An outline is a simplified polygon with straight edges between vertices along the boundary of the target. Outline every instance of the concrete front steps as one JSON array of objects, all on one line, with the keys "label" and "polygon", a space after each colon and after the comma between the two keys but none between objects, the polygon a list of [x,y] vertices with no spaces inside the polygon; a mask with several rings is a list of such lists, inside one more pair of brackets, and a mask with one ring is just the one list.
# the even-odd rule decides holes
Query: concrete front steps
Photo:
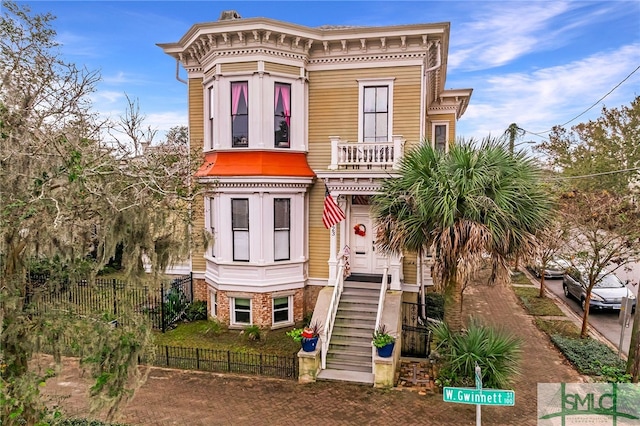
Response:
[{"label": "concrete front steps", "polygon": [[346,381],[367,384],[374,384],[374,375],[372,369],[372,347],[371,340],[375,325],[381,283],[354,281],[345,281],[343,291],[337,313],[327,356],[326,369],[321,371],[318,375],[318,380],[327,380]]}]

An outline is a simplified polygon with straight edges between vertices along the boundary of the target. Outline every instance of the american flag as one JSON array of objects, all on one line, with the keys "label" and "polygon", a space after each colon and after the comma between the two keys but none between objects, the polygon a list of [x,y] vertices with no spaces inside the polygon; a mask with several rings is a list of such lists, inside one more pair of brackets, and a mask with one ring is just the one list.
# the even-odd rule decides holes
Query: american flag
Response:
[{"label": "american flag", "polygon": [[330,228],[341,221],[345,219],[345,214],[341,209],[336,203],[333,198],[330,194],[327,187],[325,190],[325,194],[322,219],[325,228]]}]

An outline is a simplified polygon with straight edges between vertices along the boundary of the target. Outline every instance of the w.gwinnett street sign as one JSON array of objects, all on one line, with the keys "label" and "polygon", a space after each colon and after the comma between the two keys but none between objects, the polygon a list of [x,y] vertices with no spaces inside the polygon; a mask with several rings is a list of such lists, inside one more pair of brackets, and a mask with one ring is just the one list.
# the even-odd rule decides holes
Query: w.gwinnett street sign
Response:
[{"label": "w.gwinnett street sign", "polygon": [[504,406],[513,406],[515,403],[515,395],[514,391],[510,390],[484,389],[462,388],[452,387],[443,387],[443,398],[444,402],[462,403],[483,405]]}]

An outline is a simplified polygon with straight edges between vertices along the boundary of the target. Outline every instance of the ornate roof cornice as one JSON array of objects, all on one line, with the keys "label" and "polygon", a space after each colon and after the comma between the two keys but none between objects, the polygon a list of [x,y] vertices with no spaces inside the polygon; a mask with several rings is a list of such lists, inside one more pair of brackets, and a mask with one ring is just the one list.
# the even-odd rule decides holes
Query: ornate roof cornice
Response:
[{"label": "ornate roof cornice", "polygon": [[[441,43],[444,56],[448,50],[449,23],[418,24],[381,27],[330,27],[312,28],[265,18],[248,18],[196,24],[177,42],[158,44],[165,52],[180,61],[185,68],[207,62],[214,58],[259,52],[274,55],[278,52],[283,56],[316,63],[360,61],[382,58],[395,59],[399,57],[414,58],[424,56],[425,52],[435,43]],[[441,62],[446,63],[446,58]]]}]

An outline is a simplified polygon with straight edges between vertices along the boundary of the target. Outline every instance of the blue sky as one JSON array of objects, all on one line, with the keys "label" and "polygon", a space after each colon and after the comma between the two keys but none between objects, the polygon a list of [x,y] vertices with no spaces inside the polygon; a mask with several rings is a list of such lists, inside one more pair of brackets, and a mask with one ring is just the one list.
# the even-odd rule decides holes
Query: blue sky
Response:
[{"label": "blue sky", "polygon": [[[567,123],[566,127],[598,117],[603,105],[611,108],[629,104],[640,91],[640,1],[634,1],[397,1],[290,1],[282,2],[260,1],[41,1],[19,2],[30,6],[34,12],[50,12],[58,18],[54,22],[64,58],[92,70],[99,70],[103,79],[93,97],[95,108],[102,114],[117,117],[123,113],[126,105],[125,95],[138,100],[148,124],[162,132],[174,126],[187,124],[186,86],[175,79],[175,63],[155,43],[176,42],[194,23],[216,21],[223,10],[235,9],[244,17],[266,17],[308,26],[333,25],[377,26],[451,21],[448,75],[445,88],[474,88],[470,105],[458,124],[458,136],[481,138],[488,135],[499,136],[513,121],[525,130],[545,136],[552,126]],[[521,139],[541,142],[541,137],[530,134]],[[589,111],[583,113],[605,95],[606,97]]]}]

